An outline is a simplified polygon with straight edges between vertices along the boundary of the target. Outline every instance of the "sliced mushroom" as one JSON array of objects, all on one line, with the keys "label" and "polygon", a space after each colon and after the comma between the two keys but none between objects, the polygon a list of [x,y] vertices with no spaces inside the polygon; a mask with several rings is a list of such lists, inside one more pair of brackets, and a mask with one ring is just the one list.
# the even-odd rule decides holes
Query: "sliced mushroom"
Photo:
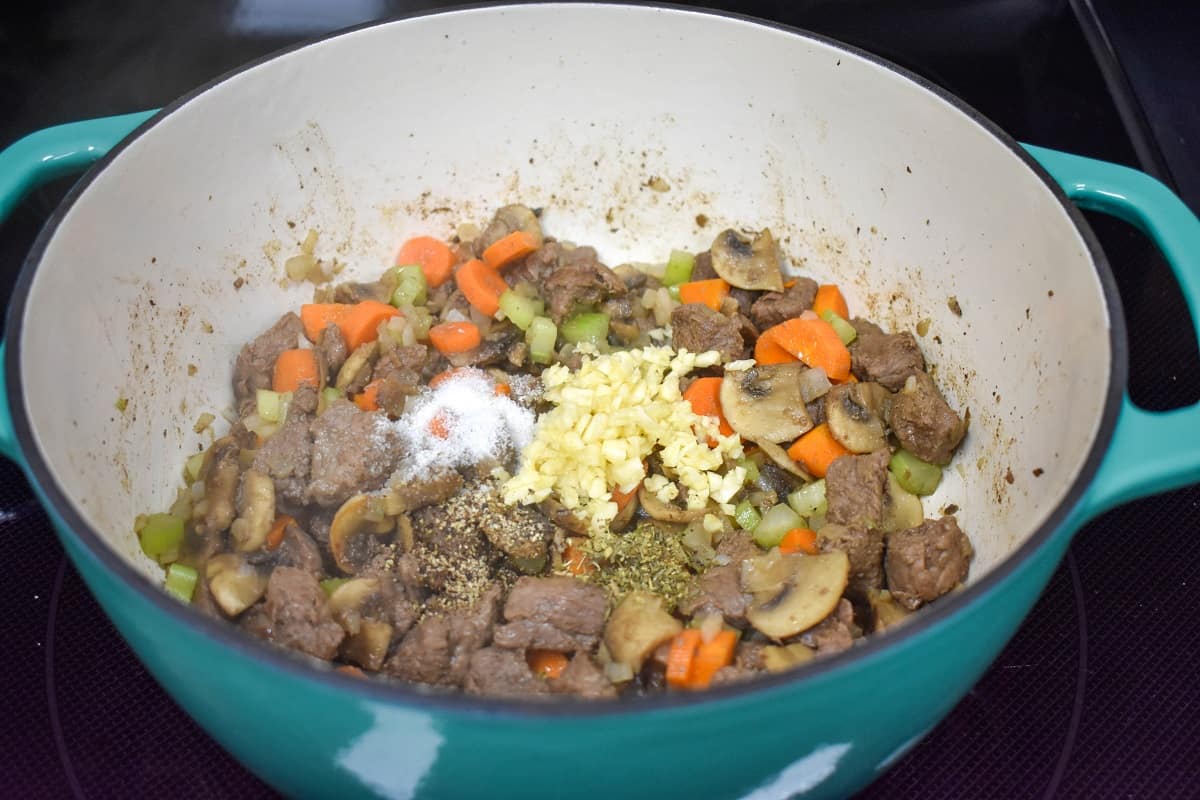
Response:
[{"label": "sliced mushroom", "polygon": [[339,369],[335,382],[335,388],[351,394],[355,386],[359,389],[366,384],[370,374],[371,363],[377,354],[378,342],[374,341],[362,344],[354,350]]},{"label": "sliced mushroom", "polygon": [[380,582],[377,578],[353,578],[338,586],[329,597],[329,609],[334,619],[351,635],[358,633],[364,616],[375,610],[381,589]]},{"label": "sliced mushroom", "polygon": [[887,483],[883,500],[884,506],[881,529],[886,532],[905,530],[918,526],[924,521],[923,507],[920,497],[903,489],[893,474],[888,470]]},{"label": "sliced mushroom", "polygon": [[275,517],[275,498],[274,483],[270,476],[258,470],[250,469],[243,474],[238,504],[239,516],[232,524],[230,531],[234,549],[240,552],[249,552],[259,550],[263,545]]},{"label": "sliced mushroom", "polygon": [[687,523],[702,518],[707,512],[707,508],[692,509],[682,508],[671,503],[664,502],[643,486],[639,488],[637,499],[641,506],[651,518],[664,522],[679,523]]},{"label": "sliced mushroom", "polygon": [[809,662],[815,657],[816,653],[813,649],[801,643],[794,643],[784,646],[767,645],[763,647],[762,652],[763,664],[767,671],[775,673],[786,671]]},{"label": "sliced mushroom", "polygon": [[845,553],[836,551],[816,556],[797,554],[783,554],[773,551],[762,556],[745,560],[742,566],[742,588],[752,593],[755,599],[746,612],[747,620],[760,632],[773,639],[780,640],[802,632],[819,623],[835,610],[849,579],[849,561]]},{"label": "sliced mushroom", "polygon": [[715,272],[731,286],[749,290],[784,291],[778,247],[769,229],[765,229],[757,234],[752,239],[732,229],[728,229],[718,234],[711,247],[712,266]]},{"label": "sliced mushroom", "polygon": [[636,496],[629,499],[624,508],[619,511],[617,515],[609,524],[609,529],[616,532],[620,532],[629,528],[637,514],[641,504]]},{"label": "sliced mushroom", "polygon": [[878,384],[869,382],[842,384],[834,387],[826,394],[825,405],[826,420],[831,434],[837,441],[853,453],[869,453],[887,447],[884,407],[891,393]]},{"label": "sliced mushroom", "polygon": [[209,592],[217,604],[227,616],[232,617],[240,614],[260,599],[266,591],[268,577],[260,572],[240,554],[227,553],[214,556],[207,560],[205,571]]},{"label": "sliced mushroom", "polygon": [[539,509],[550,521],[569,532],[580,535],[589,535],[589,530],[587,522],[570,510],[564,507],[555,499],[548,498],[539,504]]},{"label": "sliced mushroom", "polygon": [[538,217],[529,207],[518,203],[501,207],[475,243],[476,252],[481,255],[483,250],[505,236],[517,231],[524,231],[534,238],[536,246],[540,247],[544,240]]},{"label": "sliced mushroom", "polygon": [[234,520],[236,512],[235,502],[240,474],[240,445],[231,435],[215,441],[205,454],[199,476],[204,486],[204,499],[193,507],[193,514],[197,522],[197,532],[206,537],[226,531]]},{"label": "sliced mushroom", "polygon": [[604,634],[604,642],[613,660],[628,665],[637,673],[646,658],[660,645],[677,635],[683,628],[682,624],[665,609],[663,598],[649,592],[635,591],[628,594],[613,611],[607,623]]},{"label": "sliced mushroom", "polygon": [[354,574],[357,569],[353,555],[358,538],[367,534],[380,535],[389,532],[395,524],[395,519],[382,514],[382,498],[361,494],[357,494],[346,500],[336,513],[331,524],[329,539],[330,550],[338,567],[346,574]]},{"label": "sliced mushroom", "polygon": [[358,632],[344,639],[341,645],[340,652],[343,659],[369,670],[378,671],[382,666],[390,646],[394,631],[394,625],[378,620],[364,619]]},{"label": "sliced mushroom", "polygon": [[902,623],[913,613],[897,602],[887,590],[869,591],[867,598],[872,613],[873,623],[873,632],[878,633],[892,628]]},{"label": "sliced mushroom", "polygon": [[790,474],[800,478],[806,482],[812,482],[815,478],[796,463],[781,446],[766,440],[755,440],[755,444],[768,456],[773,463]]},{"label": "sliced mushroom", "polygon": [[793,440],[813,427],[801,394],[799,377],[808,368],[798,363],[755,366],[746,370],[726,372],[721,384],[719,397],[722,412],[731,427],[743,438],[758,441],[766,440],[775,443]]}]

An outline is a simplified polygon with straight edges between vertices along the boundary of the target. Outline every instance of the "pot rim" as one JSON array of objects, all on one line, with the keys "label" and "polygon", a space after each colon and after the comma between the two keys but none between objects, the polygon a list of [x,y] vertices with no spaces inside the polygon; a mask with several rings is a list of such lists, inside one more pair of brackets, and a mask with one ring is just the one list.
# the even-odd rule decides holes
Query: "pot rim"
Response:
[{"label": "pot rim", "polygon": [[[57,526],[60,535],[71,535],[97,563],[168,617],[226,648],[258,662],[256,666],[316,684],[327,691],[356,693],[368,700],[457,715],[534,719],[628,715],[708,705],[716,706],[747,697],[765,700],[838,670],[860,667],[892,650],[931,636],[935,628],[1007,583],[1055,538],[1074,533],[1065,524],[1084,496],[1112,439],[1127,379],[1128,357],[1124,315],[1111,267],[1085,217],[1043,167],[1013,137],[960,98],[923,77],[870,52],[795,26],[733,12],[655,2],[651,3],[541,3],[500,5],[477,3],[410,12],[345,28],[282,48],[232,69],[172,101],[130,133],[81,177],[50,216],[24,260],[10,303],[4,339],[12,344],[5,367],[13,425],[30,477],[66,528]],[[815,42],[859,58],[917,84],[968,117],[1009,150],[1036,175],[1057,200],[1082,237],[1099,278],[1109,317],[1110,377],[1099,427],[1086,459],[1061,502],[1025,541],[984,576],[935,604],[895,631],[867,638],[859,645],[787,672],[710,689],[701,693],[667,693],[607,702],[590,702],[568,697],[547,701],[490,698],[427,690],[399,681],[366,680],[314,666],[312,662],[253,639],[227,622],[193,612],[150,581],[109,546],[104,537],[78,514],[36,446],[25,447],[33,432],[21,386],[21,335],[30,287],[44,253],[67,214],[99,174],[131,144],[187,103],[230,79],[271,60],[354,32],[422,17],[477,12],[522,10],[530,6],[613,8],[614,12],[643,11],[705,16],[765,27]]]}]

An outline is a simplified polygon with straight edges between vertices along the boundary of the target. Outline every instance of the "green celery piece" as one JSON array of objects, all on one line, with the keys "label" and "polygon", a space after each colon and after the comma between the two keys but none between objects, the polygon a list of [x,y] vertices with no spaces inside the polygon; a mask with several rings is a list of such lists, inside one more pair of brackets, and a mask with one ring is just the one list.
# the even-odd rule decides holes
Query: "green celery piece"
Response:
[{"label": "green celery piece", "polygon": [[537,298],[526,298],[510,289],[502,294],[499,300],[499,308],[509,320],[521,330],[528,330],[534,319],[544,313],[544,302]]},{"label": "green celery piece", "polygon": [[889,469],[903,489],[919,496],[931,495],[937,488],[942,476],[942,470],[940,466],[923,461],[908,451],[901,449],[894,454],[889,463]]},{"label": "green celery piece", "polygon": [[823,516],[827,511],[826,488],[825,479],[819,479],[791,493],[787,498],[788,503],[797,514],[806,519],[815,516]]},{"label": "green celery piece", "polygon": [[557,328],[550,318],[542,317],[535,317],[526,331],[526,342],[529,347],[531,360],[536,363],[543,364],[549,364],[553,359],[558,332]]},{"label": "green celery piece", "polygon": [[598,346],[607,341],[609,318],[607,314],[596,312],[585,312],[574,315],[563,322],[561,333],[565,341],[575,344],[589,342]]},{"label": "green celery piece", "polygon": [[166,513],[149,514],[144,520],[144,526],[139,533],[139,541],[144,554],[157,560],[162,564],[168,563],[178,557],[178,551],[184,537],[184,519]]},{"label": "green celery piece", "polygon": [[735,507],[734,516],[735,523],[744,530],[753,531],[759,523],[761,519],[761,515],[748,499],[744,499]]},{"label": "green celery piece", "polygon": [[831,325],[844,345],[849,345],[856,339],[857,333],[854,327],[847,321],[830,309],[824,309],[819,316]]},{"label": "green celery piece", "polygon": [[197,571],[192,567],[177,563],[169,565],[164,583],[165,590],[185,603],[191,603],[198,577]]},{"label": "green celery piece", "polygon": [[663,275],[662,285],[670,287],[690,281],[694,267],[695,257],[692,253],[680,250],[672,250]]}]

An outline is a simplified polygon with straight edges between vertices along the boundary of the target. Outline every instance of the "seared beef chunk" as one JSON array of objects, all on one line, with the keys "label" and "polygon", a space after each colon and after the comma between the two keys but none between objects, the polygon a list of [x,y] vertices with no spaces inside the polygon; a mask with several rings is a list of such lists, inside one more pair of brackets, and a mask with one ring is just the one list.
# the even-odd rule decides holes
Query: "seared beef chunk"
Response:
[{"label": "seared beef chunk", "polygon": [[595,306],[613,297],[622,295],[627,291],[621,279],[607,267],[596,261],[561,266],[546,278],[542,288],[551,317],[556,323],[560,323],[581,306]]},{"label": "seared beef chunk", "polygon": [[856,318],[851,321],[857,333],[856,339],[850,346],[853,374],[862,381],[874,381],[894,392],[901,388],[909,376],[925,369],[925,362],[917,342],[911,333],[906,331],[896,334],[886,334],[877,326],[866,320]]},{"label": "seared beef chunk", "polygon": [[716,272],[713,266],[711,252],[706,250],[696,255],[690,280],[694,281],[714,279],[719,277]]},{"label": "seared beef chunk", "polygon": [[809,417],[813,425],[816,426],[826,421],[825,400],[825,396],[823,395],[806,404],[806,409]]},{"label": "seared beef chunk", "polygon": [[492,219],[473,244],[473,255],[480,256],[487,247],[504,237],[516,231],[523,231],[532,236],[536,244],[540,246],[543,240],[543,235],[538,217],[539,213],[522,204],[509,204],[498,209]]},{"label": "seared beef chunk", "polygon": [[526,282],[536,287],[541,287],[552,274],[562,268],[580,266],[587,266],[599,263],[595,250],[590,247],[570,247],[554,240],[545,244],[521,262],[506,269],[505,276],[510,285]]},{"label": "seared beef chunk", "polygon": [[550,688],[545,680],[532,673],[522,652],[489,647],[474,652],[471,656],[464,688],[469,693],[501,697],[516,697],[547,694]]},{"label": "seared beef chunk", "polygon": [[806,277],[797,277],[793,286],[781,292],[765,292],[754,302],[749,314],[750,318],[759,329],[763,330],[798,316],[812,307],[818,287],[817,281]]},{"label": "seared beef chunk", "polygon": [[833,613],[823,621],[800,636],[800,642],[815,649],[819,655],[840,652],[852,646],[857,629],[854,623],[854,614],[852,604],[842,597]]},{"label": "seared beef chunk", "polygon": [[241,349],[234,366],[233,389],[240,416],[245,416],[253,412],[257,389],[271,389],[275,362],[283,351],[296,348],[305,331],[299,317],[291,311],[281,317],[272,327]]},{"label": "seared beef chunk", "polygon": [[831,464],[826,475],[827,521],[853,527],[876,528],[880,526],[884,512],[884,495],[887,482],[887,466],[890,459],[890,453],[885,449],[867,455],[841,456]]},{"label": "seared beef chunk", "polygon": [[272,571],[267,586],[265,600],[262,607],[267,627],[262,631],[266,638],[281,646],[296,650],[324,660],[333,659],[344,636],[344,630],[332,619],[325,594],[313,573],[287,566],[279,566]]},{"label": "seared beef chunk", "polygon": [[453,367],[484,367],[497,365],[506,361],[510,350],[516,343],[523,341],[524,333],[510,322],[506,321],[501,323],[493,323],[479,346],[466,352],[449,354],[445,356]]},{"label": "seared beef chunk", "polygon": [[754,303],[762,296],[762,292],[754,290],[749,290],[736,287],[731,287],[728,297],[737,303],[737,312],[745,318],[746,324],[750,325],[757,336],[757,326],[752,322],[751,314]]},{"label": "seared beef chunk", "polygon": [[431,355],[428,346],[419,343],[386,350],[375,364],[372,375],[373,379],[385,378],[394,372],[398,372],[407,380],[411,375],[422,376],[430,360]]},{"label": "seared beef chunk", "polygon": [[902,390],[893,397],[890,408],[890,424],[901,445],[919,458],[940,465],[948,464],[967,430],[967,422],[951,409],[932,379],[925,372],[916,372],[906,381]]},{"label": "seared beef chunk", "polygon": [[522,650],[530,648],[567,652],[593,649],[598,641],[598,636],[569,633],[561,630],[550,623],[532,620],[519,620],[496,626],[493,634],[495,646]]},{"label": "seared beef chunk", "polygon": [[289,408],[288,417],[283,426],[273,435],[266,440],[255,456],[253,468],[270,476],[273,480],[277,497],[293,505],[302,505],[306,502],[312,452],[311,419],[298,408]]},{"label": "seared beef chunk", "polygon": [[510,622],[524,620],[549,623],[563,632],[599,637],[603,630],[607,608],[607,599],[604,589],[576,578],[565,576],[535,577],[523,576],[516,581],[504,606],[504,618]]},{"label": "seared beef chunk", "polygon": [[864,595],[867,590],[883,588],[883,560],[884,544],[882,531],[857,527],[850,527],[836,523],[828,523],[818,531],[818,544],[822,552],[842,551],[848,556],[850,564],[850,576],[848,590]]},{"label": "seared beef chunk", "polygon": [[588,699],[602,699],[615,698],[617,694],[616,687],[611,683],[597,663],[587,653],[578,653],[570,661],[562,673],[556,678],[548,680],[552,692],[558,694],[572,694]]},{"label": "seared beef chunk", "polygon": [[293,522],[286,525],[282,542],[275,551],[278,565],[292,567],[319,577],[323,569],[323,561],[320,550],[312,538]]},{"label": "seared beef chunk", "polygon": [[889,589],[894,599],[911,611],[934,600],[952,589],[966,577],[973,550],[967,537],[960,529],[954,516],[945,516],[937,520],[928,520],[917,527],[892,533],[887,538],[886,571]]},{"label": "seared beef chunk", "polygon": [[746,348],[738,322],[717,312],[702,304],[691,303],[679,306],[671,313],[672,343],[674,348],[699,353],[717,349],[725,361],[741,359],[745,354]]},{"label": "seared beef chunk", "polygon": [[713,566],[695,578],[692,591],[679,605],[680,614],[692,616],[700,612],[720,612],[729,624],[739,627],[744,627],[749,598],[741,589],[741,562],[762,553],[745,531],[734,531],[726,534],[716,547],[719,556],[729,559],[728,563]]},{"label": "seared beef chunk", "polygon": [[471,654],[491,643],[492,630],[497,620],[503,591],[500,583],[492,583],[473,605],[465,609],[456,609],[449,612],[451,641],[453,645],[450,662],[450,674],[455,683],[461,683],[468,668]]},{"label": "seared beef chunk", "polygon": [[313,440],[310,473],[311,480],[307,492],[308,500],[322,506],[337,506],[356,493],[379,489],[397,466],[402,456],[402,447],[398,435],[380,414],[362,411],[350,401],[338,400],[311,424]]},{"label": "seared beef chunk", "polygon": [[349,354],[349,349],[339,327],[335,324],[331,323],[324,328],[319,337],[315,349],[325,365],[327,377],[325,383],[331,383],[346,360]]},{"label": "seared beef chunk", "polygon": [[495,621],[501,589],[496,583],[471,608],[430,614],[421,619],[405,636],[393,655],[383,666],[387,672],[407,680],[429,684],[460,686],[467,675],[472,655],[490,642],[491,628]]},{"label": "seared beef chunk", "polygon": [[555,527],[545,516],[526,506],[506,506],[499,497],[493,493],[488,498],[489,513],[484,514],[480,521],[479,528],[492,545],[515,561],[519,567],[524,566],[524,572],[540,571],[541,567],[533,568],[538,564],[544,564],[548,556],[548,544],[554,535]]}]

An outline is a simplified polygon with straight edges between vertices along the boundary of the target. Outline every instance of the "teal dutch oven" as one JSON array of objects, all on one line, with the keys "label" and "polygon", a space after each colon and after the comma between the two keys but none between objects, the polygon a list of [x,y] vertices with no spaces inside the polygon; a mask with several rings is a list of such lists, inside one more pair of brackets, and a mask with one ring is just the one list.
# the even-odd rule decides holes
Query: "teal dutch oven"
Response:
[{"label": "teal dutch oven", "polygon": [[[1082,523],[1109,507],[1200,479],[1200,409],[1147,413],[1128,400],[1125,331],[1111,271],[1078,209],[1111,213],[1144,229],[1170,262],[1194,315],[1200,295],[1200,223],[1168,189],[1137,171],[1015,142],[955,97],[871,55],[801,31],[741,18],[670,8],[570,4],[472,8],[389,21],[302,45],[225,76],[162,110],[70,124],[34,133],[0,153],[0,212],[7,213],[30,188],[53,177],[88,169],[42,231],[21,273],[5,332],[0,450],[23,467],[77,570],[130,646],[175,700],[244,765],[287,794],[314,796],[836,797],[863,787],[921,738],[970,688],[1021,623]],[[170,505],[184,459],[212,434],[193,432],[196,416],[229,407],[231,366],[239,345],[310,294],[282,281],[282,263],[310,227],[319,231],[317,254],[345,265],[345,276],[378,274],[400,241],[417,232],[444,235],[515,200],[544,208],[544,226],[561,238],[595,244],[608,263],[660,260],[670,247],[701,249],[725,226],[771,226],[794,269],[841,284],[853,310],[892,327],[928,321],[922,347],[955,406],[971,411],[971,434],[926,513],[954,504],[976,550],[969,583],[897,629],[788,674],[699,694],[674,694],[613,703],[535,703],[432,694],[407,685],[355,679],[278,652],[169,598],[131,531],[134,515]]]}]

